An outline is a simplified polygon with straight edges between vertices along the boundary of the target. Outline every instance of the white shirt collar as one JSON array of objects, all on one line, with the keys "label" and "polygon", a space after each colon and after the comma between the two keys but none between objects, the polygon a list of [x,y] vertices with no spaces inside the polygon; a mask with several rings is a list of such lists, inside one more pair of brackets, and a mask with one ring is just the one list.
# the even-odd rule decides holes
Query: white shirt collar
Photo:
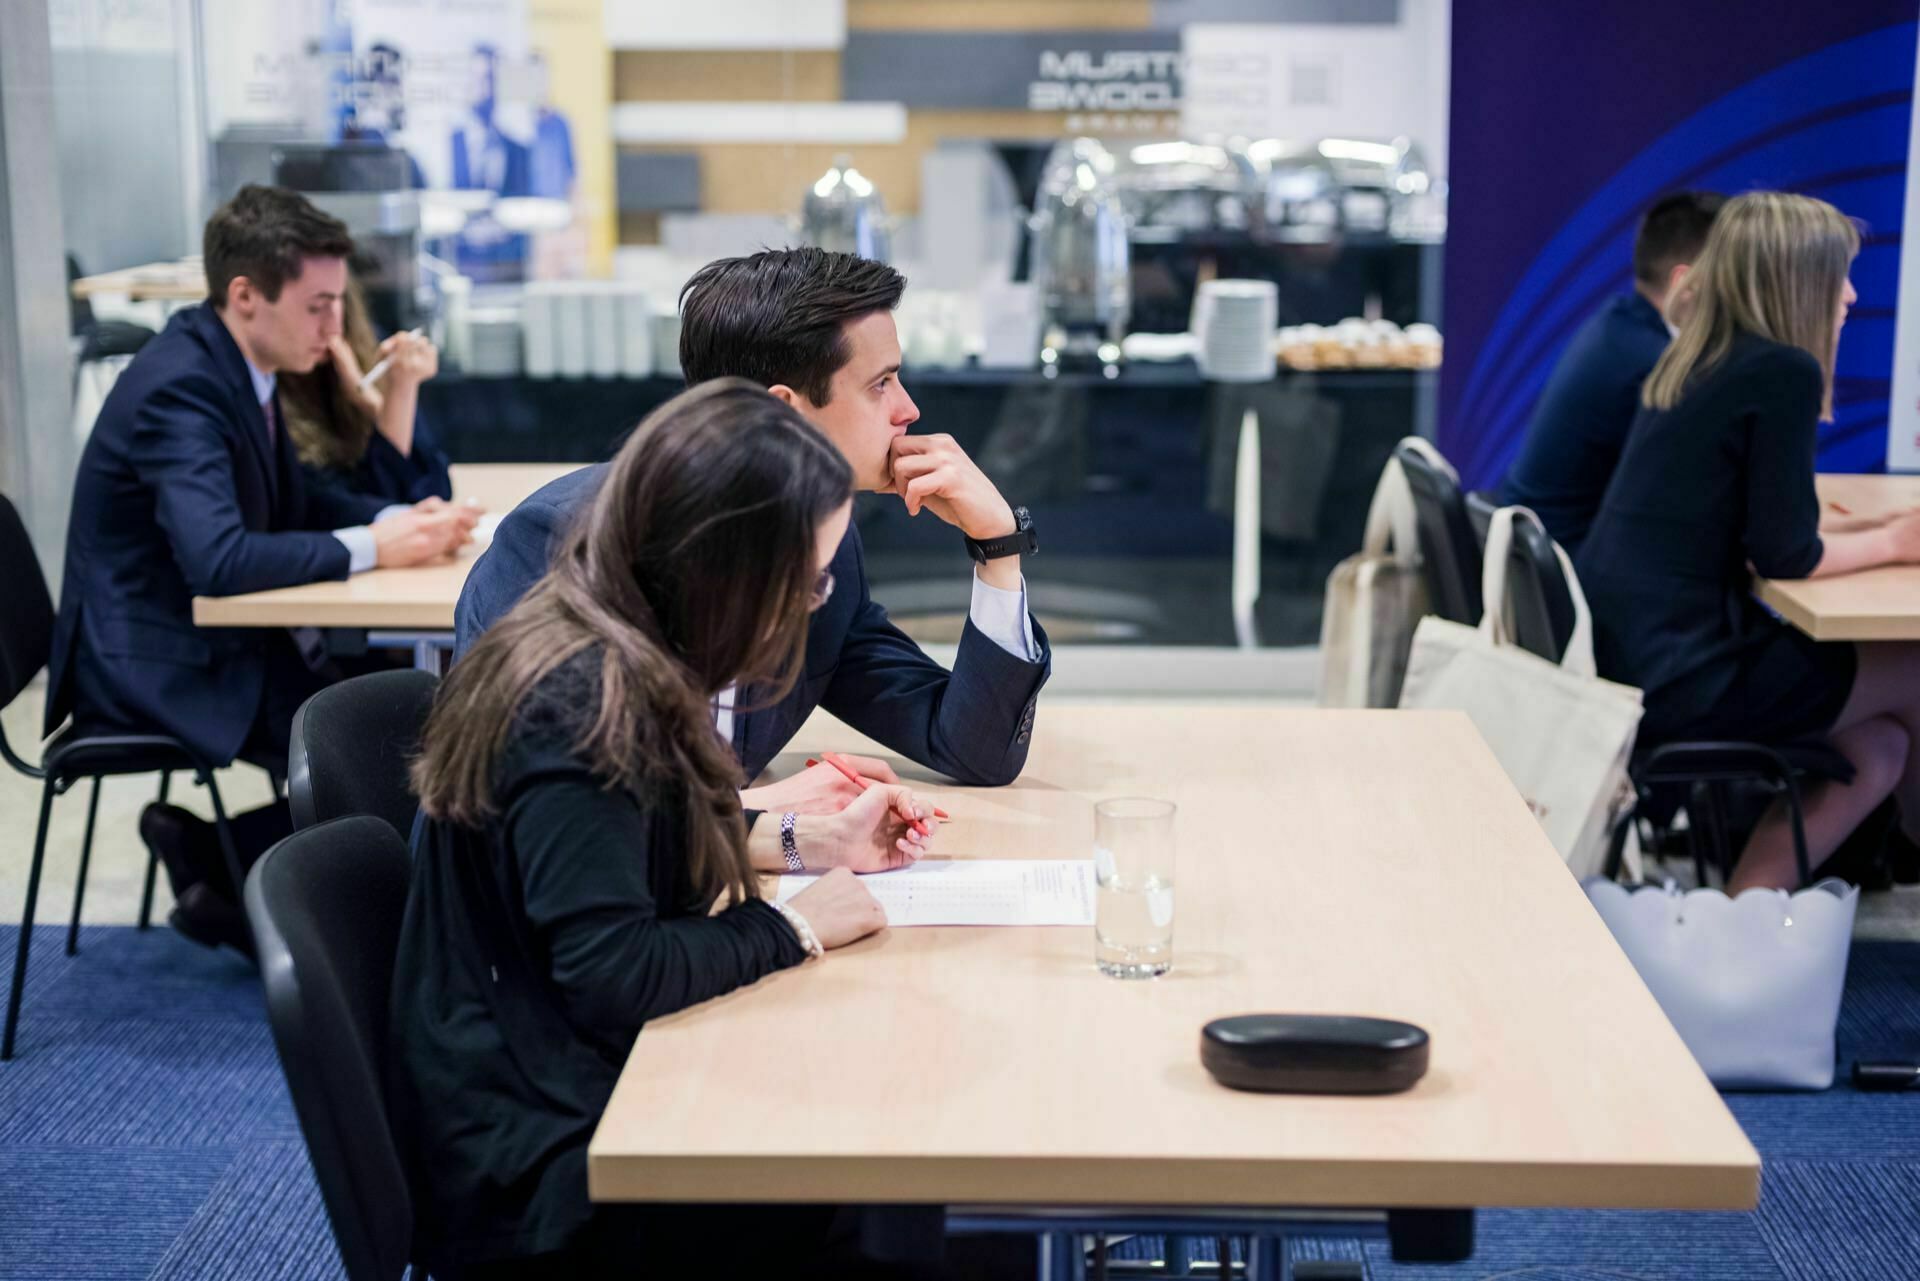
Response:
[{"label": "white shirt collar", "polygon": [[276,374],[262,372],[242,353],[254,389],[256,403],[264,403],[273,395],[277,380]]}]

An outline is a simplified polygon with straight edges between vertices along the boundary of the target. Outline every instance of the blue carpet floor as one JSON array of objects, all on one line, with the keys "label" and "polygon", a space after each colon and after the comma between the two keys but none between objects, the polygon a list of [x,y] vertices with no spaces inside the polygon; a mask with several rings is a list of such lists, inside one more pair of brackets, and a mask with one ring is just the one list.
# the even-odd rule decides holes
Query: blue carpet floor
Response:
[{"label": "blue carpet floor", "polygon": [[[78,957],[64,956],[62,928],[37,929],[16,1060],[0,1066],[0,1281],[105,1281],[116,1278],[335,1278],[342,1275],[276,1059],[256,978],[237,958],[188,945],[169,931],[108,927],[84,930]],[[1490,1210],[1479,1215],[1477,1256],[1469,1263],[1442,1267],[1396,1265],[1380,1241],[1302,1242],[1298,1258],[1364,1258],[1371,1281],[1920,1281],[1920,1094],[1867,1095],[1841,1085],[1821,1095],[1732,1095],[1728,1103],[1765,1159],[1762,1205],[1750,1214]],[[1856,944],[1839,1036],[1841,1062],[1878,1052],[1920,1053],[1920,943]],[[11,957],[18,927],[0,926],[0,956]],[[1154,1243],[1138,1240],[1115,1254],[1149,1250]]]}]

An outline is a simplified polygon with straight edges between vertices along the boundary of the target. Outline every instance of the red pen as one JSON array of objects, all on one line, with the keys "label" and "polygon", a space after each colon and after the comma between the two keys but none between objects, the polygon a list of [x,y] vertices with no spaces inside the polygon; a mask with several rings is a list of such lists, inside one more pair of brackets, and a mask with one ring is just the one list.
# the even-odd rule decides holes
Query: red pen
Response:
[{"label": "red pen", "polygon": [[[844,767],[844,761],[840,761],[841,772],[859,783],[864,791],[871,781],[857,775],[857,771],[850,772],[850,767]],[[931,812],[937,819],[950,822],[952,817],[942,809],[934,807]],[[817,766],[823,762],[816,758],[807,758],[804,765],[809,768]]]},{"label": "red pen", "polygon": [[[863,791],[871,782],[862,776],[857,776],[857,772],[849,773],[848,768],[842,768],[841,772],[859,782]],[[948,822],[952,821],[950,815],[942,809],[935,807],[931,811],[937,819]],[[818,758],[806,758],[805,767],[815,767],[822,763]]]},{"label": "red pen", "polygon": [[[830,753],[825,755],[824,762],[840,772],[846,778],[864,791],[872,785],[870,781],[853,769],[835,754]],[[912,826],[923,837],[931,835],[930,829],[924,821],[915,819]],[[810,767],[817,763],[812,758],[807,762]],[[937,809],[933,812],[939,817],[945,816]]]}]

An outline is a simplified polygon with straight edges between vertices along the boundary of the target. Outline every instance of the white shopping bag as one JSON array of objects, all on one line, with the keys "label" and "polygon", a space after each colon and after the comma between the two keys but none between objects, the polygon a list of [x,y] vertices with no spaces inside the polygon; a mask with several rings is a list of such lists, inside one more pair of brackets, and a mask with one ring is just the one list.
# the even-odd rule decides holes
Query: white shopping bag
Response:
[{"label": "white shopping bag", "polygon": [[1859,892],[1856,887],[1830,877],[1791,895],[1781,890],[1750,889],[1731,899],[1718,889],[1679,890],[1673,886],[1628,888],[1595,876],[1584,884],[1590,900],[1710,1080],[1719,1088],[1826,1089],[1833,1081],[1835,1033]]},{"label": "white shopping bag", "polygon": [[[1340,562],[1328,579],[1321,639],[1322,673],[1320,699],[1322,706],[1388,708],[1397,704],[1416,625],[1429,606],[1422,570],[1412,493],[1396,457],[1390,457],[1382,471],[1370,507],[1361,551]],[[1437,467],[1452,475],[1451,465],[1423,438],[1410,437],[1400,443],[1416,447]]]},{"label": "white shopping bag", "polygon": [[1640,690],[1597,678],[1592,646],[1592,622],[1587,604],[1566,553],[1555,547],[1574,607],[1575,626],[1559,665],[1531,653],[1513,643],[1506,620],[1506,579],[1514,519],[1538,520],[1522,507],[1496,511],[1490,526],[1483,567],[1483,617],[1477,629],[1430,616],[1419,621],[1399,704],[1402,708],[1440,708],[1466,711],[1576,877],[1587,876],[1604,866],[1614,819],[1632,799],[1627,767],[1642,712]]}]

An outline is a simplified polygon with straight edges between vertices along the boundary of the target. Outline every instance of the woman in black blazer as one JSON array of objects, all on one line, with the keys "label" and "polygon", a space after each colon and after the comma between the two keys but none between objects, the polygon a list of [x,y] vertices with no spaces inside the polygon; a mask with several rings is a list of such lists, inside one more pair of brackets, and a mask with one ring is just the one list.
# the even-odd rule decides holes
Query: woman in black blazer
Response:
[{"label": "woman in black blazer", "polygon": [[[826,568],[850,521],[851,473],[838,452],[794,411],[744,379],[719,379],[687,391],[649,415],[614,460],[601,490],[567,537],[549,574],[455,666],[438,693],[412,777],[422,805],[391,1004],[391,1107],[415,1188],[416,1260],[444,1278],[736,1275],[906,1275],[877,1266],[872,1221],[834,1207],[593,1206],[587,1196],[586,1147],[641,1026],[863,937],[886,924],[883,910],[852,873],[902,866],[921,856],[926,808],[902,785],[874,785],[833,818],[832,869],[785,905],[761,898],[756,873],[785,866],[777,821],[741,811],[742,769],[712,720],[715,692],[738,682],[777,698],[801,672],[808,615],[832,589]],[[894,1242],[895,1257],[939,1256],[940,1217],[915,1242]]]},{"label": "woman in black blazer", "polygon": [[[1855,294],[1846,274],[1860,244],[1856,228],[1830,204],[1797,195],[1754,191],[1725,205],[1685,286],[1693,311],[1645,384],[1643,406],[1577,564],[1593,612],[1597,655],[1603,674],[1645,690],[1642,745],[1682,739],[1733,739],[1775,743],[1822,735],[1857,768],[1853,783],[1813,783],[1804,793],[1807,841],[1816,867],[1888,795],[1898,790],[1906,832],[1920,831],[1920,753],[1908,750],[1920,733],[1920,645],[1816,643],[1763,608],[1752,596],[1752,575],[1783,579],[1831,576],[1886,563],[1920,561],[1920,513],[1908,513],[1872,527],[1821,532],[1814,478],[1817,423],[1831,416],[1832,372],[1838,335]],[[1785,808],[1777,804],[1757,826],[1728,884],[1730,893],[1752,886],[1792,887],[1797,881]]]},{"label": "woman in black blazer", "polygon": [[[410,504],[429,499],[452,500],[449,459],[417,412],[419,386],[438,373],[438,353],[431,341],[413,332],[399,333],[378,341],[360,286],[350,278],[342,301],[341,331],[329,344],[327,357],[307,373],[280,376],[280,403],[309,487],[376,498],[390,504]],[[363,389],[362,376],[391,356],[391,364],[379,380]]]}]

